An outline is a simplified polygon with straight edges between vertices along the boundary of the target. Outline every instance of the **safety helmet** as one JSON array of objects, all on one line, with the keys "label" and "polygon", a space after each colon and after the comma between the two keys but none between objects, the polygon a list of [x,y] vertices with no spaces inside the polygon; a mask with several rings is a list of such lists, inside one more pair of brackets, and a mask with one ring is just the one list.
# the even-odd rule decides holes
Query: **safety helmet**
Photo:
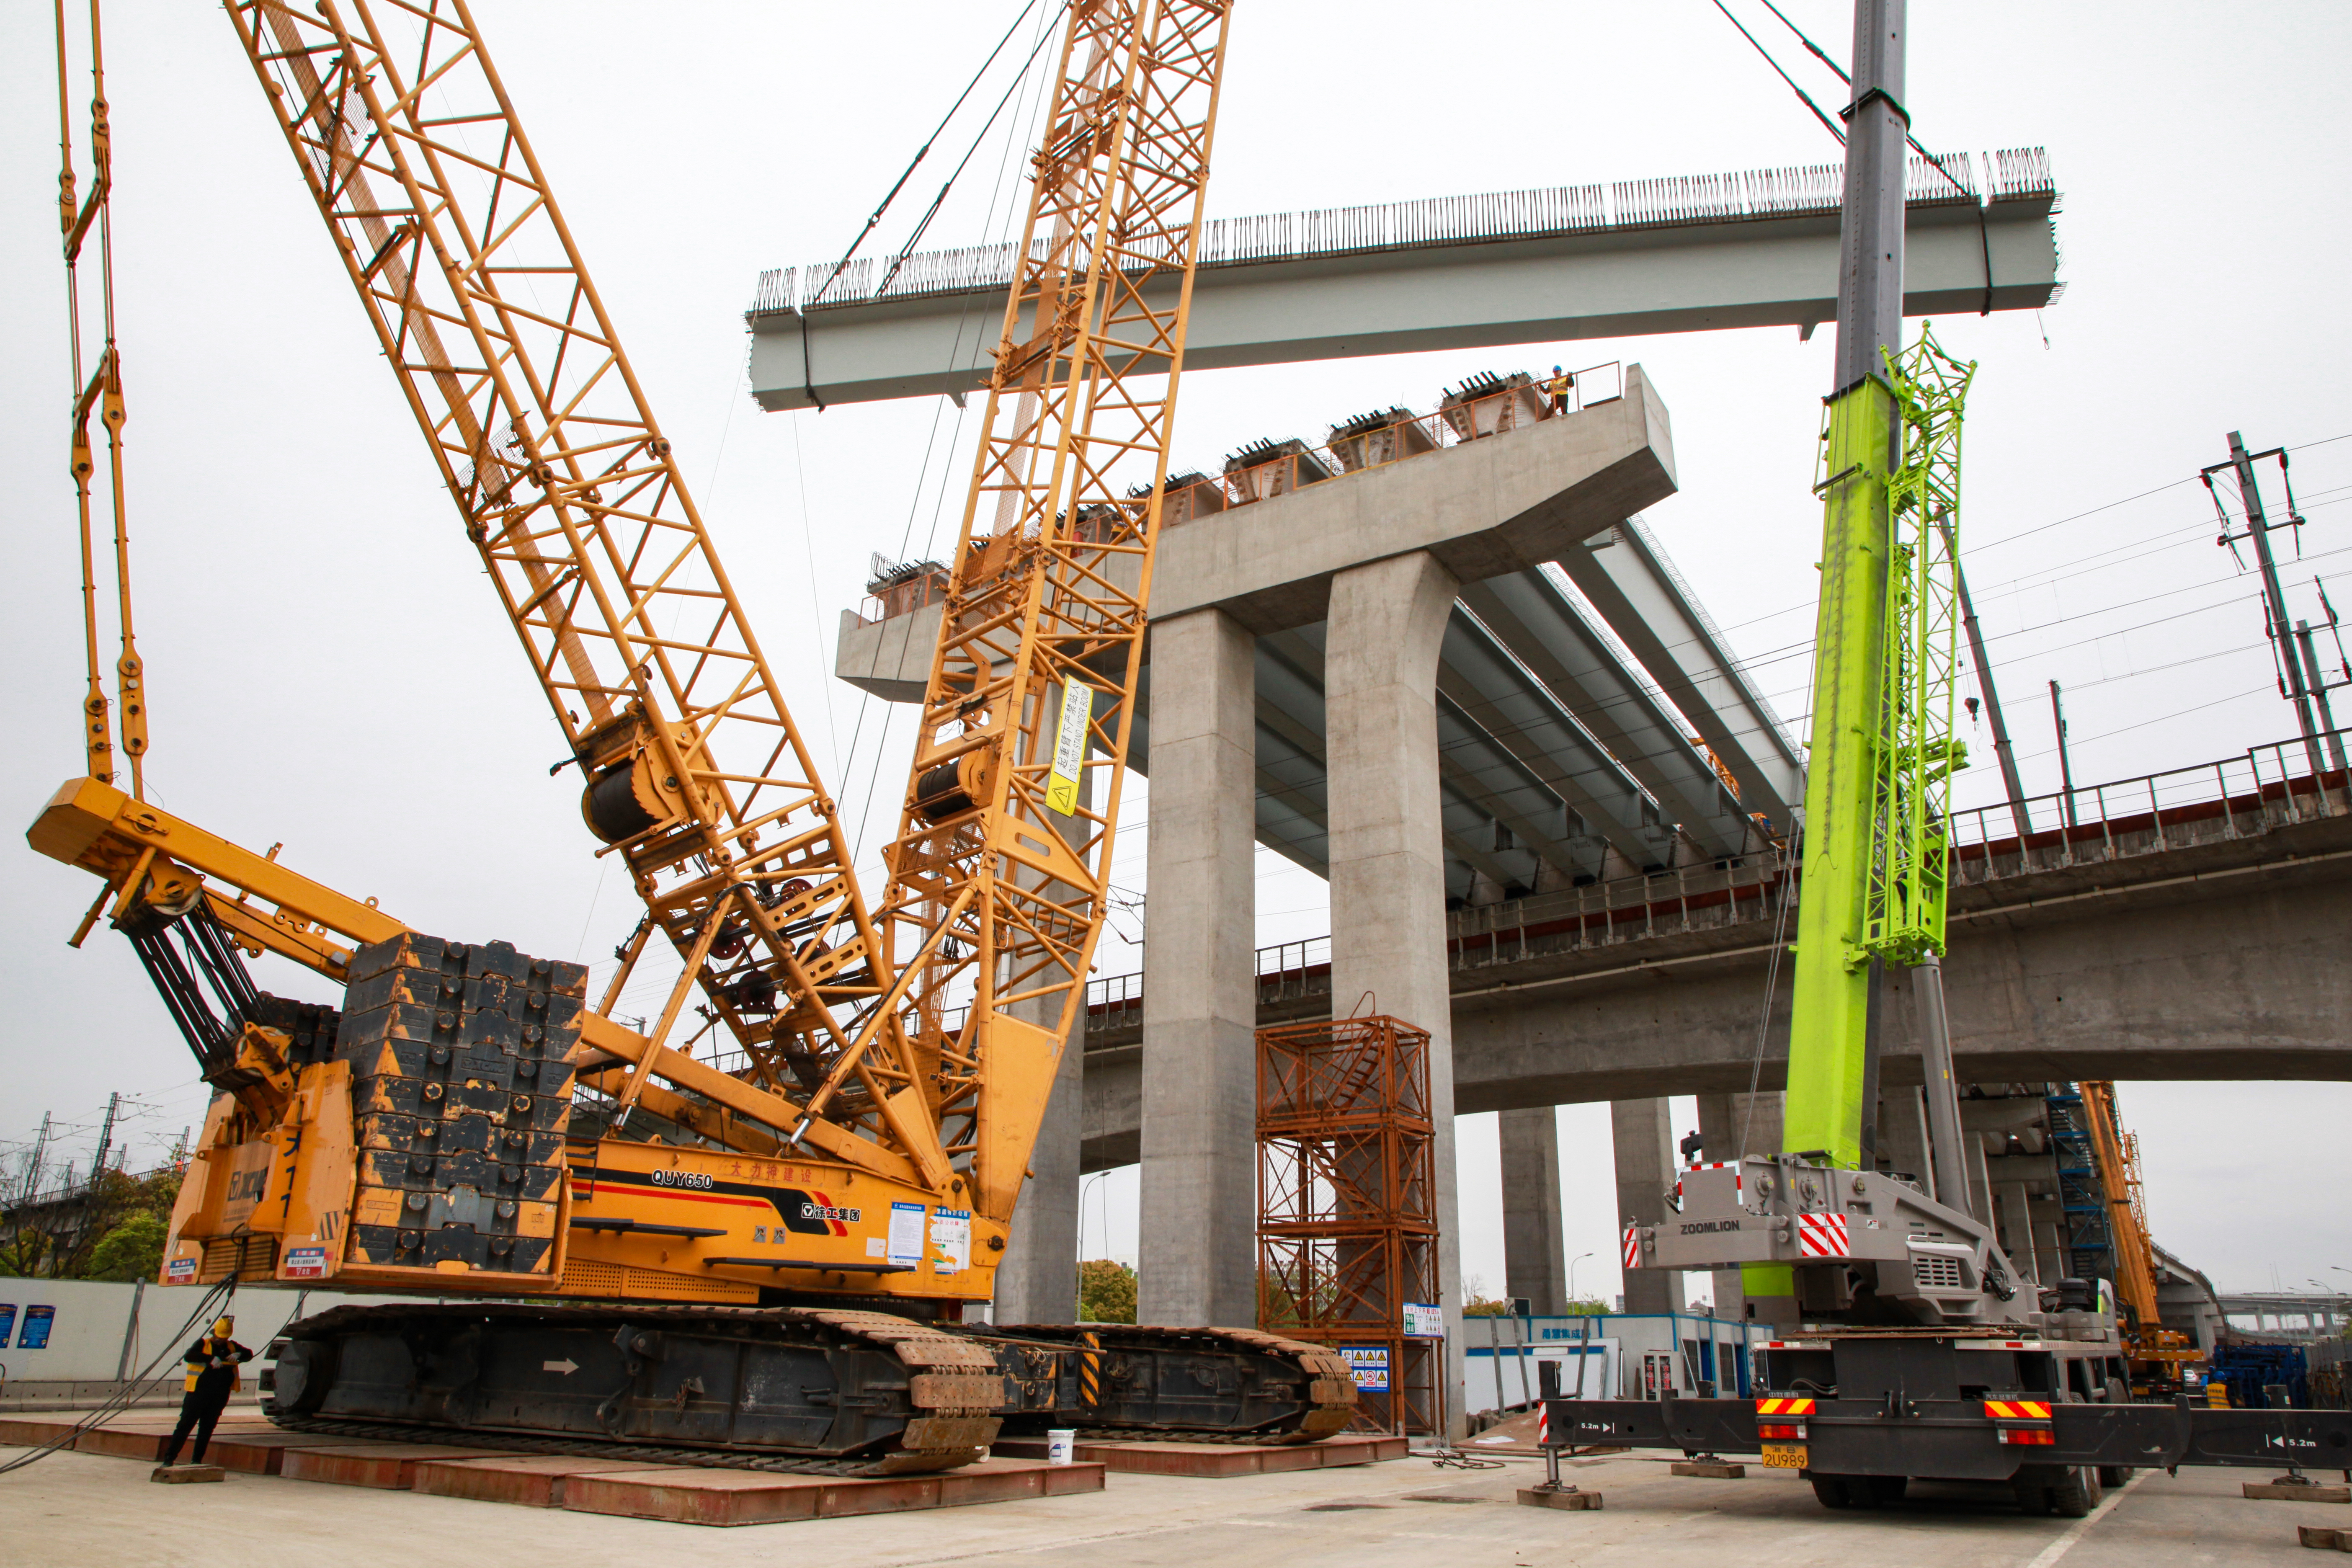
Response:
[{"label": "safety helmet", "polygon": [[225,1338],[233,1334],[235,1323],[234,1316],[225,1313],[214,1322],[211,1331],[214,1336]]}]

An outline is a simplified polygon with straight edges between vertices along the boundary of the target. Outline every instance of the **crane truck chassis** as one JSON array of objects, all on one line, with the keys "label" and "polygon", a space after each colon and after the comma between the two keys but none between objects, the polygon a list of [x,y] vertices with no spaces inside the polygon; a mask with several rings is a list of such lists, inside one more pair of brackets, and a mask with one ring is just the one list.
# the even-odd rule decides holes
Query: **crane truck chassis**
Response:
[{"label": "crane truck chassis", "polygon": [[2104,1286],[2070,1279],[2045,1296],[2017,1278],[1985,1224],[1930,1198],[1902,1174],[1837,1168],[1817,1154],[1781,1154],[1694,1168],[1683,1173],[1678,1206],[1657,1224],[1626,1227],[1625,1261],[1639,1268],[1744,1268],[1752,1285],[1785,1268],[1800,1326],[1756,1345],[1752,1398],[1628,1400],[1560,1397],[1556,1363],[1546,1367],[1544,1443],[1553,1449],[1601,1444],[1681,1447],[1690,1454],[1757,1454],[1766,1467],[1798,1469],[1830,1508],[1870,1507],[1902,1497],[1909,1479],[2010,1482],[2026,1510],[2080,1516],[2134,1468],[2187,1465],[2325,1468],[2352,1468],[2352,1411],[2208,1409],[2189,1402],[2132,1404],[2127,1345]]}]

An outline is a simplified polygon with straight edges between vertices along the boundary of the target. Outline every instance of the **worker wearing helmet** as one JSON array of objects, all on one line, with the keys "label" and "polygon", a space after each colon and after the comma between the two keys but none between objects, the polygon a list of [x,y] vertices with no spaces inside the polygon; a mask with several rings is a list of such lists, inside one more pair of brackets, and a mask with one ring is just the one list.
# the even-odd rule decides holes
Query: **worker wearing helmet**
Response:
[{"label": "worker wearing helmet", "polygon": [[1559,364],[1555,364],[1551,377],[1544,383],[1544,390],[1549,395],[1552,413],[1557,416],[1566,414],[1570,396],[1575,386],[1575,377],[1564,372]]},{"label": "worker wearing helmet", "polygon": [[210,1332],[191,1345],[184,1357],[185,1374],[183,1405],[175,1429],[162,1443],[158,1457],[159,1466],[174,1466],[183,1443],[193,1429],[196,1436],[191,1462],[202,1465],[212,1434],[230,1397],[241,1387],[241,1364],[252,1359],[253,1352],[233,1340],[235,1319],[226,1313],[213,1323]]}]

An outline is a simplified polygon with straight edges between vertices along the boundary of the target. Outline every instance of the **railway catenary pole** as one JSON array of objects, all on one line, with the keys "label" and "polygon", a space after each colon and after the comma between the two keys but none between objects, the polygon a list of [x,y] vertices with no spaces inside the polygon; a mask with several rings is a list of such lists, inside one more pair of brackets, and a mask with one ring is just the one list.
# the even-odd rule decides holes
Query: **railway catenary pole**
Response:
[{"label": "railway catenary pole", "polygon": [[2325,732],[2334,767],[2340,772],[2347,770],[2347,760],[2343,733],[2336,724],[2328,695],[2331,687],[2318,657],[2313,630],[2309,621],[2298,619],[2294,635],[2295,647],[2299,652],[2311,696],[2316,707],[2321,729]]},{"label": "railway catenary pole", "polygon": [[2072,781],[2071,762],[2066,719],[2063,714],[2062,688],[2053,678],[2048,682],[2056,746],[2061,768],[2064,822],[2069,828],[2078,826],[2074,788]]},{"label": "railway catenary pole", "polygon": [[1948,515],[1937,521],[1954,564],[1954,577],[1965,632],[1977,680],[1993,737],[1995,751],[2014,826],[2021,841],[2034,831],[2021,775],[1982,638],[1980,628],[1959,560],[1957,540]]},{"label": "railway catenary pole", "polygon": [[2269,614],[2270,633],[2280,647],[2290,699],[2295,710],[2311,770],[2315,775],[2325,771],[2312,702],[2300,660],[2296,657],[2283,587],[2269,540],[2269,530],[2252,463],[2240,432],[2231,430],[2229,434],[2230,467],[2234,472],[2249,535],[2254,547]]}]

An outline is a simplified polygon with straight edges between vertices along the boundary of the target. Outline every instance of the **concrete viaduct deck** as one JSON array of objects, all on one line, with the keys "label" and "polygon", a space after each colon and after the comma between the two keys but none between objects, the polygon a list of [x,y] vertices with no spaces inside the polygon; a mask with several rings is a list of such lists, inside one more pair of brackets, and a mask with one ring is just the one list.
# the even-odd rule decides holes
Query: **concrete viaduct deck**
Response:
[{"label": "concrete viaduct deck", "polygon": [[[1408,352],[1772,325],[1811,330],[1835,318],[1841,165],[1823,164],[1514,192],[1213,222],[1204,236],[1186,350],[1188,367],[1208,369]],[[1000,333],[1013,247],[1008,245],[855,262],[835,279],[832,264],[767,271],[749,312],[753,396],[769,411],[917,395],[963,395],[984,385]],[[1905,314],[1912,316],[2042,308],[2058,292],[2054,184],[2040,148],[1943,159],[1965,190],[1916,157],[1909,167]]]},{"label": "concrete viaduct deck", "polygon": [[[2341,962],[2343,932],[2352,929],[2352,803],[2343,774],[2292,775],[2299,748],[2284,742],[2217,763],[2076,790],[2076,826],[2065,826],[2061,795],[2028,803],[2046,829],[2022,839],[1989,836],[2009,825],[2006,805],[1956,817],[1950,953],[1945,969],[1958,1077],[1969,1083],[2076,1079],[2352,1079],[2352,973]],[[1766,856],[1740,868],[1688,869],[1454,912],[1447,938],[1457,1112],[1507,1110],[1577,1102],[1746,1092],[1757,1065],[1768,956],[1800,889],[1790,869]],[[1095,982],[1086,1035],[1083,1166],[1090,1171],[1139,1158],[1144,1001],[1138,975]],[[1264,1023],[1329,1016],[1328,938],[1261,951],[1257,1013]],[[1901,972],[1889,974],[1883,1083],[1921,1083],[1913,1012]],[[1784,976],[1762,1045],[1760,1088],[1780,1089],[1786,1066],[1788,994]]]}]

